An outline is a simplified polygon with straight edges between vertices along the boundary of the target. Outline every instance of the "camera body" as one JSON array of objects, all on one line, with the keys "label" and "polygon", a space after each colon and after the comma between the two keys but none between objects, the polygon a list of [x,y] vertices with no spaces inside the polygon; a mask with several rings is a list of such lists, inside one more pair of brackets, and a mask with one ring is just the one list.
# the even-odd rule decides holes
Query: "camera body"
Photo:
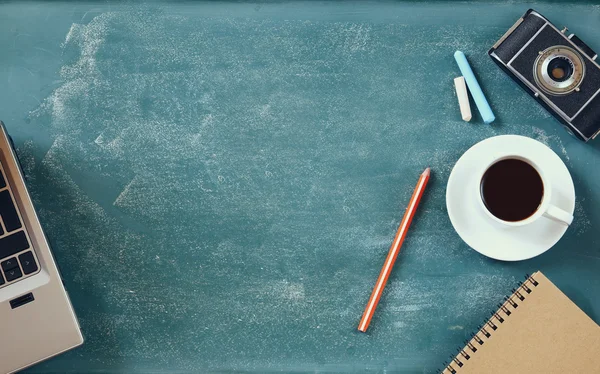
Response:
[{"label": "camera body", "polygon": [[493,61],[566,127],[568,131],[583,141],[593,139],[600,131],[600,65],[596,62],[597,54],[574,34],[566,35],[567,29],[560,30],[538,12],[530,9],[504,34],[488,52]]}]

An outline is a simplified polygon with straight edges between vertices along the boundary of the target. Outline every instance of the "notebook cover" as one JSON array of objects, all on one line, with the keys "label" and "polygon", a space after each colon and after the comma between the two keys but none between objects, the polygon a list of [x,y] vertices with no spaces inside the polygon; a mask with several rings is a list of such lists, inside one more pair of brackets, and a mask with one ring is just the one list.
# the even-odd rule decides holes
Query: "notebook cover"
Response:
[{"label": "notebook cover", "polygon": [[589,373],[600,372],[600,327],[559,290],[556,286],[541,273],[537,272],[518,288],[480,331],[475,334],[468,344],[444,370],[442,374],[519,373]]}]

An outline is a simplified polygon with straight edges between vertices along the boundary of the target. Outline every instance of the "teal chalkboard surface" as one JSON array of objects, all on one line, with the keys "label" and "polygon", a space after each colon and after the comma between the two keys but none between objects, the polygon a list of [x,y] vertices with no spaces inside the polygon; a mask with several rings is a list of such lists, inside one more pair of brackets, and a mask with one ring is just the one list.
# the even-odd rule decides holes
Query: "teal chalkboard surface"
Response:
[{"label": "teal chalkboard surface", "polygon": [[[177,373],[219,371],[345,372],[349,371],[434,373],[525,273],[541,269],[596,321],[600,322],[600,140],[586,145],[570,136],[491,62],[485,51],[531,6],[561,26],[566,25],[600,51],[600,7],[584,3],[460,2],[339,2],[241,3],[213,2],[80,3],[0,2],[0,116],[14,137],[40,217],[52,244],[86,338],[85,346],[27,370],[31,373],[103,372]],[[469,249],[453,230],[445,209],[445,186],[454,162],[474,143],[497,134],[521,134],[544,142],[562,158],[573,175],[577,196],[574,225],[554,248],[536,259],[517,263],[494,262]],[[356,332],[358,322],[418,176],[429,165],[434,174],[367,335]],[[493,125],[484,125],[477,114],[471,124],[461,121],[452,80],[460,73],[451,55],[458,49],[465,51],[498,118]]]}]

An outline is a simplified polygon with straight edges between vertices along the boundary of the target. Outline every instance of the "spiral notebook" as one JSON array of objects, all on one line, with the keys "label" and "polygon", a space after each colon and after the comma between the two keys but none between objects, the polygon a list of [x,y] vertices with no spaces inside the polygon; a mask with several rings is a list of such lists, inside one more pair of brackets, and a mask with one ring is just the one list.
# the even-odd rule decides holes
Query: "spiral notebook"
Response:
[{"label": "spiral notebook", "polygon": [[492,316],[467,343],[452,360],[442,372],[443,374],[500,373],[600,373],[600,327],[570,300],[548,279],[541,272],[537,272],[521,283]]}]

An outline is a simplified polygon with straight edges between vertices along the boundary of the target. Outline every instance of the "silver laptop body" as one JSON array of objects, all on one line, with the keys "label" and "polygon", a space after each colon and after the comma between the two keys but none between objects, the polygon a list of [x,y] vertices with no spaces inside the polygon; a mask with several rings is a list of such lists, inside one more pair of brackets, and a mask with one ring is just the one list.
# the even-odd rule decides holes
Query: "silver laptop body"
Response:
[{"label": "silver laptop body", "polygon": [[17,157],[4,125],[0,121],[0,341],[0,373],[12,373],[73,348],[82,344],[83,340],[77,319],[63,284],[47,241],[31,201]]}]

